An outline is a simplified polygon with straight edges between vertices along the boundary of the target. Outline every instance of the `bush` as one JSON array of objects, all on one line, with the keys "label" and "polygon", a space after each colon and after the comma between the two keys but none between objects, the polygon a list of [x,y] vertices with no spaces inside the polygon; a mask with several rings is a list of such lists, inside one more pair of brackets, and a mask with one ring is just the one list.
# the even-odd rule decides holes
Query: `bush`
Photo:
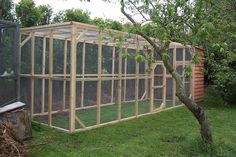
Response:
[{"label": "bush", "polygon": [[217,76],[215,80],[214,81],[216,91],[217,91],[222,98],[225,104],[232,105],[232,104],[236,104],[236,73],[233,69],[229,69],[224,71],[223,71],[217,74]]}]

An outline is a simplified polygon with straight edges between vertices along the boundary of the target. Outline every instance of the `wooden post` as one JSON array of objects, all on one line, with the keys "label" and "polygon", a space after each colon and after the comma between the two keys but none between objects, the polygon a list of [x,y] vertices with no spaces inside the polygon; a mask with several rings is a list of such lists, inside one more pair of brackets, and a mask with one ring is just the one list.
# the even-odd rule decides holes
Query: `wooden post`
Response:
[{"label": "wooden post", "polygon": [[[135,63],[136,63],[135,78],[135,115],[138,116],[139,109],[138,105],[139,93],[139,76],[138,78],[139,72],[139,64],[136,60]],[[138,36],[136,36],[136,54],[140,53],[139,52],[139,45]]]},{"label": "wooden post", "polygon": [[[42,75],[45,76],[45,70],[46,54],[46,37],[43,38],[43,43],[42,58]],[[42,78],[42,88],[41,95],[42,93],[41,102],[41,113],[44,113],[45,111],[45,78]]]},{"label": "wooden post", "polygon": [[[150,112],[153,112],[154,110],[154,88],[153,90],[154,84],[154,73],[156,65],[155,63],[153,64],[152,62],[152,68],[151,66],[152,70],[152,71],[150,75],[151,76],[150,80],[150,84],[149,88],[150,92]],[[153,49],[152,51],[152,57],[154,54]]]},{"label": "wooden post", "polygon": [[71,31],[71,44],[70,61],[70,94],[70,121],[69,119],[70,132],[74,132],[75,128],[75,118],[76,96],[76,51],[77,47],[76,40],[76,27],[73,25],[72,24]]},{"label": "wooden post", "polygon": [[100,108],[101,102],[101,81],[102,65],[102,42],[101,31],[99,31],[99,37],[98,52],[98,70],[97,68],[98,74],[97,89],[97,125],[99,125],[101,121],[101,106]]},{"label": "wooden post", "polygon": [[34,110],[34,76],[35,60],[35,39],[34,32],[32,32],[31,35],[32,36],[31,39],[31,115],[33,118]]},{"label": "wooden post", "polygon": [[185,52],[186,54],[185,50],[185,46],[183,49],[183,60],[182,64],[183,62],[182,68],[183,66],[182,78],[183,76],[183,86],[185,89],[185,77],[184,72],[186,63]]},{"label": "wooden post", "polygon": [[111,84],[112,82],[111,87],[111,103],[113,103],[114,99],[114,78],[115,64],[115,46],[113,46],[112,57],[112,80]]},{"label": "wooden post", "polygon": [[122,95],[121,97],[122,90],[121,85],[122,87],[122,47],[120,47],[119,50],[119,54],[118,69],[118,120],[122,119],[121,118],[121,107]]},{"label": "wooden post", "polygon": [[163,67],[163,81],[162,85],[163,83],[162,96],[163,102],[162,102],[164,106],[163,106],[165,109],[166,105],[166,85],[167,87],[166,82],[166,67],[165,69],[164,65],[162,65]]},{"label": "wooden post", "polygon": [[67,47],[68,47],[67,43],[68,43],[66,39],[64,42],[64,52],[62,53],[64,53],[63,72],[64,73],[63,78],[64,78],[63,81],[63,99],[62,110],[65,110],[66,106],[66,81],[67,67]]},{"label": "wooden post", "polygon": [[[173,96],[173,100],[172,105],[175,106],[176,104],[176,83],[173,77],[172,78],[173,86],[172,90]],[[174,45],[173,54],[173,68],[176,72],[176,45]]]},{"label": "wooden post", "polygon": [[[84,78],[85,71],[85,54],[86,48],[86,44],[84,41],[83,45],[82,58],[82,78]],[[81,83],[81,105],[82,109],[84,106],[84,86],[85,82],[84,84],[84,79],[83,79]]]},{"label": "wooden post", "polygon": [[148,84],[148,75],[146,73],[146,69],[148,69],[148,62],[149,61],[145,60],[145,93],[146,91],[145,99],[148,99],[149,95],[147,94],[149,93],[148,90],[149,89]]},{"label": "wooden post", "polygon": [[123,100],[124,101],[126,101],[126,93],[127,79],[127,56],[128,50],[126,47],[125,51],[126,57],[124,61],[125,61],[124,64],[124,80],[123,78],[124,84],[124,88],[123,93],[124,91]]},{"label": "wooden post", "polygon": [[53,79],[52,81],[53,73],[53,31],[52,29],[50,33],[49,44],[49,77],[48,92],[48,126],[51,127],[52,125],[52,95]]}]

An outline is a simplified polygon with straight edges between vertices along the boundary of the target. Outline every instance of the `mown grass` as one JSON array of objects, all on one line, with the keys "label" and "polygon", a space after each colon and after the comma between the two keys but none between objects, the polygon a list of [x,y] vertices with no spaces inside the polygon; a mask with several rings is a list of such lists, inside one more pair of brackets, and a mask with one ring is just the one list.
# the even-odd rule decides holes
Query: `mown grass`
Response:
[{"label": "mown grass", "polygon": [[[96,125],[97,121],[96,119],[97,117],[97,108],[95,105],[95,108],[90,108],[76,111],[76,114],[86,126],[89,126]],[[117,104],[113,104],[115,105],[103,106],[101,108],[101,123],[104,123],[117,120],[118,118],[118,108]],[[69,129],[69,111],[64,111],[66,112],[60,112],[52,115],[52,125],[58,127],[66,129]],[[122,103],[121,108],[121,118],[125,118],[135,116],[135,102],[125,102],[127,103]],[[138,106],[138,115],[150,112],[150,101],[146,100],[144,101],[139,101]],[[44,116],[40,116],[34,117],[34,120],[40,122],[47,124],[48,118],[47,114]],[[154,101],[154,109],[160,108],[162,101],[157,100],[159,101]],[[171,101],[166,101],[166,108],[174,107],[173,106],[173,102]],[[81,127],[77,122],[76,124],[76,129],[82,128]],[[180,104],[179,100],[178,102],[177,100],[176,105],[180,105]]]},{"label": "mown grass", "polygon": [[184,107],[179,108],[140,118],[123,122],[113,125],[109,125],[93,130],[71,134],[68,134],[36,124],[33,124],[33,138],[31,142],[32,147],[29,153],[29,157],[85,157],[124,157],[159,157],[182,157],[186,156],[199,157],[221,157],[232,157],[236,156],[236,107],[228,107],[222,105],[222,101],[215,96],[208,96],[201,104],[206,110],[208,115],[213,133],[214,144],[210,147],[205,145],[201,140],[199,132],[199,126],[197,122],[190,112]]}]

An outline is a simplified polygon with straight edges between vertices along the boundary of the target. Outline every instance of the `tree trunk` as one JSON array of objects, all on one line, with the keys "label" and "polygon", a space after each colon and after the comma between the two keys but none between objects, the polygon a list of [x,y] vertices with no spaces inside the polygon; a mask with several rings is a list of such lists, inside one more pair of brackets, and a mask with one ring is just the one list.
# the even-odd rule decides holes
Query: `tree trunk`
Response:
[{"label": "tree trunk", "polygon": [[185,95],[185,90],[181,79],[177,72],[172,68],[168,62],[168,61],[163,60],[163,62],[166,68],[176,82],[176,95],[183,104],[191,111],[198,121],[198,122],[200,125],[200,131],[202,139],[206,142],[212,142],[212,134],[208,120],[207,116],[204,111],[202,107],[198,106],[194,101],[187,97],[186,93]]}]

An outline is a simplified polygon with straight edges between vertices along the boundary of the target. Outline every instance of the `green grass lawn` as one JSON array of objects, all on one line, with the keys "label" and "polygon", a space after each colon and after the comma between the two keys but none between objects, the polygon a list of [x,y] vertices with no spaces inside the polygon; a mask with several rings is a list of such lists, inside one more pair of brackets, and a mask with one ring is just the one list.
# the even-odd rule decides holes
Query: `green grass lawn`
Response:
[{"label": "green grass lawn", "polygon": [[[92,108],[80,110],[76,111],[77,116],[78,116],[85,125],[85,126],[89,126],[96,125],[97,110],[96,106],[95,108]],[[103,106],[101,108],[101,123],[104,123],[116,120],[118,119],[118,108],[117,104],[113,104],[115,105]],[[52,122],[53,126],[60,127],[65,129],[69,129],[69,110],[65,112],[57,113],[52,115]],[[126,103],[122,103],[121,108],[121,118],[125,118],[135,116],[135,102],[128,102]],[[150,101],[146,100],[144,101],[140,101],[138,104],[138,114],[141,115],[139,114],[149,113],[150,111]],[[46,115],[44,116],[38,116],[34,117],[34,120],[40,122],[47,124],[48,116]],[[161,106],[162,101],[154,101],[154,108],[157,109]],[[171,101],[166,101],[166,108],[174,107],[173,106],[173,102]],[[76,129],[82,128],[81,127],[77,122],[76,124]],[[181,103],[177,101],[175,105],[180,105]]]},{"label": "green grass lawn", "polygon": [[202,106],[205,108],[209,118],[213,133],[214,142],[213,149],[205,146],[200,140],[199,127],[197,122],[189,111],[184,107],[179,108],[147,116],[142,117],[138,119],[131,120],[112,125],[108,125],[100,128],[84,132],[69,134],[52,129],[39,125],[33,124],[33,139],[29,142],[32,146],[29,155],[31,157],[99,157],[149,157],[156,157],[160,156],[173,157],[189,156],[198,157],[210,156],[235,157],[236,155],[236,107],[229,107],[221,105],[222,102],[215,97],[208,97],[200,104],[208,104]]}]

